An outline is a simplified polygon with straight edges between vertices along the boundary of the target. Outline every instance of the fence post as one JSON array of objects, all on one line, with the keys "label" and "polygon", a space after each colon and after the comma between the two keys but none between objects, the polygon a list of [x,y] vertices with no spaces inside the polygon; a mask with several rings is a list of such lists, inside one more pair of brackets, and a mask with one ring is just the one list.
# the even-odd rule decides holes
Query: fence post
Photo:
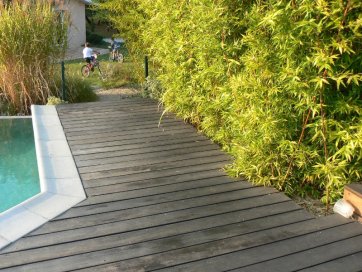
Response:
[{"label": "fence post", "polygon": [[147,80],[148,74],[149,76],[148,65],[148,56],[145,56],[144,63],[145,61],[145,77]]},{"label": "fence post", "polygon": [[61,64],[61,79],[62,83],[61,81],[62,95],[62,100],[65,101],[66,101],[66,92],[65,75],[65,68],[64,61],[62,61]]}]

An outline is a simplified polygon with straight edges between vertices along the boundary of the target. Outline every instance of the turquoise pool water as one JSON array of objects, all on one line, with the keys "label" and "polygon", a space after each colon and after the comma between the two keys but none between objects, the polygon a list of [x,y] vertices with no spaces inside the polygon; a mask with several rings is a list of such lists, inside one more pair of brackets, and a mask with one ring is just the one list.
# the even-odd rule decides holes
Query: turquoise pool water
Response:
[{"label": "turquoise pool water", "polygon": [[32,123],[32,118],[13,118],[9,119],[0,119],[0,213],[18,204],[40,192],[40,187],[37,163],[34,139]]}]

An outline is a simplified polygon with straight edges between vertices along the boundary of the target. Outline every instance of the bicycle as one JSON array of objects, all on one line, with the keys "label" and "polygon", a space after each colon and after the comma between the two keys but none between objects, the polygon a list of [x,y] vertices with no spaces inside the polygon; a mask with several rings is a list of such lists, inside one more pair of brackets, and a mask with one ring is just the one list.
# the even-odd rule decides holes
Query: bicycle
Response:
[{"label": "bicycle", "polygon": [[97,56],[100,54],[98,53],[95,54],[93,54],[93,58],[90,63],[88,63],[82,66],[81,68],[81,72],[82,76],[87,77],[89,77],[90,73],[94,71],[94,68],[98,68],[99,73],[103,79],[103,74],[101,70],[99,61],[97,60]]},{"label": "bicycle", "polygon": [[124,57],[122,53],[120,53],[118,49],[121,46],[117,46],[116,44],[116,46],[113,52],[112,53],[112,49],[109,45],[108,49],[109,47],[111,51],[109,55],[109,61],[116,61],[120,63],[123,63],[124,59]]}]

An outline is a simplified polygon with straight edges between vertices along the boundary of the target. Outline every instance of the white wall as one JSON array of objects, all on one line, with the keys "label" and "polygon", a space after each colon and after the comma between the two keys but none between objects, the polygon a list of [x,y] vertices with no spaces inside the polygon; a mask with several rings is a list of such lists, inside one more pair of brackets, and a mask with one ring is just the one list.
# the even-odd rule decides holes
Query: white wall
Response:
[{"label": "white wall", "polygon": [[86,41],[86,30],[85,9],[85,5],[82,1],[76,0],[70,0],[67,9],[69,11],[70,17],[70,26],[68,36],[69,34],[68,41],[68,46],[70,50],[77,49],[83,46]]}]

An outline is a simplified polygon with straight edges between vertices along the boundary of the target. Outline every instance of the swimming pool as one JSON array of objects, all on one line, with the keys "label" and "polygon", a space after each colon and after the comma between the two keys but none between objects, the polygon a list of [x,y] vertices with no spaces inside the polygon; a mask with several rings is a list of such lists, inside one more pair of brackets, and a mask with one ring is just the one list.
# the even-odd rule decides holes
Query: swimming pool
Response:
[{"label": "swimming pool", "polygon": [[32,123],[32,118],[0,118],[0,203],[0,213],[10,208],[39,193],[40,193],[40,187],[38,170],[35,147]]},{"label": "swimming pool", "polygon": [[[63,213],[86,198],[82,183],[76,166],[68,144],[55,106],[40,106],[32,105],[31,109],[32,113],[32,123],[35,146],[37,167],[33,166],[39,172],[40,192],[20,203],[0,213],[0,249],[4,248],[21,237],[39,227],[48,221]],[[23,152],[29,152],[22,145],[19,149]],[[27,168],[33,168],[29,164]],[[2,197],[0,190],[0,202]]]}]

